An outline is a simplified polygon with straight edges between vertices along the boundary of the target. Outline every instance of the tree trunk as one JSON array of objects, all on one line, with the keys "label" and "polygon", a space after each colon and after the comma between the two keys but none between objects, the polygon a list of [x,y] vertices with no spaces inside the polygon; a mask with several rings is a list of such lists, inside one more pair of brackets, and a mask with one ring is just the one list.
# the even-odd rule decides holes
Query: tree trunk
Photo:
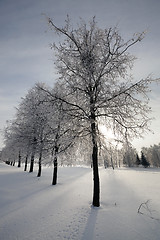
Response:
[{"label": "tree trunk", "polygon": [[54,164],[53,177],[52,185],[56,185],[57,183],[57,169],[58,165],[57,160],[57,156],[55,156],[54,159]]},{"label": "tree trunk", "polygon": [[[56,144],[54,152],[54,163],[53,176],[52,185],[56,185],[57,183],[57,175],[58,163],[57,158],[58,150],[59,150],[57,146],[57,141]],[[58,135],[57,133],[56,140],[58,139]]]},{"label": "tree trunk", "polygon": [[54,154],[54,160],[53,164],[54,162],[53,176],[52,185],[56,185],[57,183],[57,174],[58,164],[57,157],[59,149],[58,143],[59,135],[60,128],[60,124],[59,124],[57,129],[57,133],[55,139]]},{"label": "tree trunk", "polygon": [[28,154],[26,155],[25,164],[24,171],[27,171],[27,167],[28,159]]},{"label": "tree trunk", "polygon": [[31,157],[30,168],[29,172],[33,172],[34,164],[34,154],[32,153]]},{"label": "tree trunk", "polygon": [[41,175],[42,165],[41,167],[42,154],[42,150],[40,151],[39,160],[39,167],[37,177],[40,177]]},{"label": "tree trunk", "polygon": [[34,159],[36,148],[37,139],[35,137],[33,143],[31,158],[30,167],[30,168],[29,172],[33,172],[34,164]]},{"label": "tree trunk", "polygon": [[95,145],[93,147],[92,159],[93,163],[93,180],[94,184],[93,193],[93,206],[98,207],[100,206],[100,188],[99,179],[98,164],[98,147],[99,146]]},{"label": "tree trunk", "polygon": [[114,166],[112,156],[111,154],[111,165],[113,170],[114,170]]},{"label": "tree trunk", "polygon": [[18,164],[18,167],[21,167],[21,154],[19,150]]},{"label": "tree trunk", "polygon": [[37,177],[40,177],[41,175],[41,168],[42,170],[41,166],[41,162],[39,162],[39,165]]},{"label": "tree trunk", "polygon": [[92,201],[93,206],[98,207],[100,206],[100,186],[99,179],[98,162],[98,150],[97,139],[97,135],[95,119],[95,115],[92,111],[91,118],[92,116],[91,126],[92,136],[93,150],[92,155],[93,171],[93,203]]}]

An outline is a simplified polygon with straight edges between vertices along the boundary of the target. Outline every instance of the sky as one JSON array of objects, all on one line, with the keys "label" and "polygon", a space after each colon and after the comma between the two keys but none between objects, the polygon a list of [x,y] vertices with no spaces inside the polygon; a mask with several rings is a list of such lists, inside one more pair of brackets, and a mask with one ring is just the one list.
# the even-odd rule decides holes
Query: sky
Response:
[{"label": "sky", "polygon": [[[78,23],[81,17],[87,22],[95,15],[99,27],[104,28],[117,26],[122,37],[127,40],[135,33],[146,31],[146,35],[142,42],[135,46],[131,51],[137,58],[132,73],[136,81],[146,77],[151,73],[153,78],[160,78],[160,27],[160,18],[159,14],[160,10],[160,0],[67,0],[0,0],[0,130],[0,149],[3,145],[2,131],[6,125],[6,121],[13,119],[18,105],[29,89],[33,87],[36,82],[44,82],[52,87],[57,77],[53,62],[54,55],[49,46],[53,42],[56,40],[56,36],[49,29],[45,15],[52,18],[58,26],[63,26],[67,15],[69,15],[73,23]],[[153,111],[151,117],[155,118],[150,125],[151,129],[154,133],[145,134],[143,139],[134,140],[133,145],[139,149],[144,146],[149,147],[149,146],[160,142],[160,112],[159,108],[160,102],[160,85],[151,85],[152,91],[150,94],[150,105]]]}]

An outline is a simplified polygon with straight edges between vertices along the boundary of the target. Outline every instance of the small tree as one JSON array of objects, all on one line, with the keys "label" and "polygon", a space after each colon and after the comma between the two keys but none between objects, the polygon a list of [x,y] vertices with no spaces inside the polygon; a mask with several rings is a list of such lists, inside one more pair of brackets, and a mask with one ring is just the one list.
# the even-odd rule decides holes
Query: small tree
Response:
[{"label": "small tree", "polygon": [[150,166],[150,164],[147,160],[144,154],[143,153],[142,151],[141,154],[141,164],[146,168]]}]

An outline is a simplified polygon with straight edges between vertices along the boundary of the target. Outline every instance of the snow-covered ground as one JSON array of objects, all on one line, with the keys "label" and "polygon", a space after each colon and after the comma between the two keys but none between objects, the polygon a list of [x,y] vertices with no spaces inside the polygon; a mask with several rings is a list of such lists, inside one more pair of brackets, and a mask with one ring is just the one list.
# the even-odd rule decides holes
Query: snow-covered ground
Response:
[{"label": "snow-covered ground", "polygon": [[[92,195],[92,169],[83,167],[63,167],[59,168],[58,177],[58,183],[55,187],[51,185],[52,175],[52,168],[44,168],[40,179],[36,177],[36,172],[30,173],[25,172],[21,169],[3,164],[0,164],[0,240],[61,240],[65,239],[76,240],[160,240],[160,171],[156,169],[128,169],[124,168],[115,170],[100,168],[101,190],[101,207],[97,208],[91,207]],[[143,204],[140,210],[143,214],[137,212],[140,205],[148,200],[147,206]]]}]

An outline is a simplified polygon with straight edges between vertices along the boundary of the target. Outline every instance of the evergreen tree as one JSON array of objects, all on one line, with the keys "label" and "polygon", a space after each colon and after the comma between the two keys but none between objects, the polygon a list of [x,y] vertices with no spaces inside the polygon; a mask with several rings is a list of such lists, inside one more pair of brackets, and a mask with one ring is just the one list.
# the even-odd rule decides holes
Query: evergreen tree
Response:
[{"label": "evergreen tree", "polygon": [[144,154],[143,153],[142,151],[141,154],[141,164],[146,168],[150,166],[150,164],[147,160]]}]

